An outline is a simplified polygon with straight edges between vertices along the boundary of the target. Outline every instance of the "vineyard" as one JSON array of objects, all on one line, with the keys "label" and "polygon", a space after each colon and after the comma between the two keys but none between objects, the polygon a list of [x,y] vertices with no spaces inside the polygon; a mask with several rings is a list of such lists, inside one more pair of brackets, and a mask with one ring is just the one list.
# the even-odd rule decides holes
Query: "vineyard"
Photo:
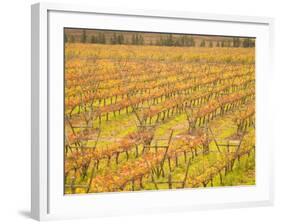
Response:
[{"label": "vineyard", "polygon": [[65,133],[64,140],[64,180],[65,194],[172,189],[205,187],[255,185],[255,48],[184,47],[117,45],[108,45],[84,43],[65,43],[65,89],[64,118]]}]

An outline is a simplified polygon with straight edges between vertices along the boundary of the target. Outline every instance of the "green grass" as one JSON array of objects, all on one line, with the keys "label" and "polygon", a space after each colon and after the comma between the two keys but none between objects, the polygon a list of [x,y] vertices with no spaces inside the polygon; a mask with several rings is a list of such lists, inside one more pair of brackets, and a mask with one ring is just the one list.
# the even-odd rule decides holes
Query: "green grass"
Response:
[{"label": "green grass", "polygon": [[[101,124],[101,133],[100,140],[97,147],[103,147],[110,144],[132,132],[137,130],[136,124],[137,120],[134,113],[126,113],[124,109],[119,116],[117,112],[115,118],[111,113],[107,122],[103,117]],[[213,186],[230,186],[251,185],[255,185],[255,156],[253,152],[248,156],[243,156],[240,160],[240,162],[235,162],[232,172],[228,172],[224,177],[223,173],[223,182],[222,185],[218,174],[213,180]],[[162,123],[157,124],[153,144],[155,144],[155,139],[168,139],[172,129],[174,132],[174,136],[188,130],[188,124],[185,114],[180,114],[166,120]],[[233,115],[229,114],[223,117],[218,117],[210,122],[210,126],[217,139],[227,139],[236,134],[236,126],[233,121]],[[210,152],[208,155],[204,155],[204,159],[202,154],[193,159],[189,171],[189,175],[197,174],[204,171],[204,164],[204,160],[210,164],[215,162],[219,153],[214,142],[210,144]],[[175,160],[171,160],[172,170],[172,181],[181,181],[184,179],[186,167],[184,156],[178,156],[178,165],[176,168]],[[104,174],[108,170],[115,170],[127,162],[126,155],[127,154],[123,153],[120,156],[118,166],[115,162],[115,158],[112,158],[109,166],[107,160],[102,160],[99,165],[99,169],[96,175]],[[167,178],[170,172],[168,162],[164,162],[164,167],[165,177],[155,177],[155,181],[159,182],[160,181],[167,182]],[[155,187],[151,180],[144,177],[143,184],[145,190],[155,190]],[[135,160],[135,149],[132,149],[129,153],[129,161]],[[158,184],[158,189],[168,189],[168,184]],[[133,190],[131,184],[128,184],[124,190],[127,191]],[[135,190],[139,190],[139,184],[135,182]],[[172,188],[178,188],[181,184],[174,184]],[[222,152],[226,151],[226,147],[219,147]],[[86,177],[86,179],[82,182],[87,183],[90,177]],[[141,147],[139,147],[139,153],[141,153]],[[211,186],[210,182],[207,187]]]}]

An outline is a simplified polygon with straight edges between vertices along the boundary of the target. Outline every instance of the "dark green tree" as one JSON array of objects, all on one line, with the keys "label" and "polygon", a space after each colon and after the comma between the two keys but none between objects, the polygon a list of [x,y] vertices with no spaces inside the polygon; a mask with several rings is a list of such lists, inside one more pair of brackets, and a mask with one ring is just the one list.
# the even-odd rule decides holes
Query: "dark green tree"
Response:
[{"label": "dark green tree", "polygon": [[161,35],[159,42],[160,47],[161,46],[165,45],[165,40]]},{"label": "dark green tree", "polygon": [[81,43],[86,43],[87,39],[86,32],[85,28],[82,32],[81,39]]},{"label": "dark green tree", "polygon": [[138,41],[139,43],[137,44],[142,45],[144,44],[144,39],[142,35],[139,35]]},{"label": "dark green tree", "polygon": [[249,39],[249,47],[255,47],[255,39]]},{"label": "dark green tree", "polygon": [[205,40],[202,40],[200,44],[200,47],[205,47],[206,45],[206,44]]},{"label": "dark green tree", "polygon": [[68,41],[68,35],[67,37],[66,33],[64,33],[64,42],[67,43]]},{"label": "dark green tree", "polygon": [[136,43],[136,38],[134,34],[132,36],[131,44],[135,45]]},{"label": "dark green tree", "polygon": [[96,39],[97,39],[96,42],[101,44],[105,44],[106,42],[105,34],[103,33],[99,33]]},{"label": "dark green tree", "polygon": [[244,48],[248,48],[250,45],[250,39],[248,38],[244,38],[243,43],[242,44]]},{"label": "dark green tree", "polygon": [[173,46],[174,41],[173,38],[172,34],[170,34],[167,36],[166,45],[169,46]]},{"label": "dark green tree", "polygon": [[180,46],[185,46],[185,36],[181,36],[183,37],[180,37]]},{"label": "dark green tree", "polygon": [[231,46],[236,47],[240,47],[241,42],[240,44],[240,38],[238,37],[234,37],[233,40],[233,45]]},{"label": "dark green tree", "polygon": [[117,44],[124,44],[124,38],[123,34],[119,34],[117,37]]},{"label": "dark green tree", "polygon": [[117,44],[117,36],[115,32],[111,38],[111,44]]},{"label": "dark green tree", "polygon": [[93,35],[91,38],[91,43],[97,43],[97,38]]},{"label": "dark green tree", "polygon": [[75,43],[75,38],[72,34],[70,37],[70,41],[71,43]]},{"label": "dark green tree", "polygon": [[193,37],[190,37],[190,41],[191,45],[189,45],[194,47],[195,46],[195,42]]},{"label": "dark green tree", "polygon": [[134,44],[137,45],[138,43],[138,35],[136,33],[134,36]]}]

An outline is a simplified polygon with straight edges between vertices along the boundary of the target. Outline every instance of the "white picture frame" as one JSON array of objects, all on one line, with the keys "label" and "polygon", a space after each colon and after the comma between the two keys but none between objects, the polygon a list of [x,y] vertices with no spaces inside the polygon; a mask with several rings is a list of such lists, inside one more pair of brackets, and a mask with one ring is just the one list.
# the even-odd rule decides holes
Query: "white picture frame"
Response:
[{"label": "white picture frame", "polygon": [[[270,116],[267,98],[272,84],[269,77],[273,74],[272,67],[272,51],[274,47],[273,32],[274,20],[270,18],[243,16],[221,15],[185,12],[175,12],[151,10],[101,9],[95,7],[45,3],[38,3],[31,6],[32,44],[32,147],[31,151],[32,159],[31,178],[31,213],[33,218],[39,220],[126,215],[126,213],[135,214],[159,212],[173,212],[200,209],[226,208],[237,207],[262,206],[273,204],[273,153]],[[202,189],[193,189],[157,192],[153,191],[147,192],[112,193],[66,196],[62,195],[63,189],[59,178],[63,179],[61,171],[63,164],[62,142],[63,136],[61,132],[63,123],[62,108],[63,70],[63,51],[62,46],[63,40],[62,31],[64,27],[92,28],[122,30],[193,33],[200,34],[234,35],[253,36],[257,37],[256,54],[256,73],[257,81],[256,85],[257,119],[257,185],[246,187]]]}]

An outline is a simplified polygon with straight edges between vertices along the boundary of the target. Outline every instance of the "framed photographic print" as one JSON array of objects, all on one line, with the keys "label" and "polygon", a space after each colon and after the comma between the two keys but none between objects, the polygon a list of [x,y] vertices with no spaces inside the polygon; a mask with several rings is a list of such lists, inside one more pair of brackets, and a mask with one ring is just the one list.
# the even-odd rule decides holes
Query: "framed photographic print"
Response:
[{"label": "framed photographic print", "polygon": [[268,101],[272,71],[273,20],[269,18],[205,14],[198,13],[110,9],[98,9],[89,7],[43,3],[32,5],[32,217],[39,220],[63,218],[92,217],[214,208],[269,205],[273,203],[272,176],[272,144],[270,116]]}]

